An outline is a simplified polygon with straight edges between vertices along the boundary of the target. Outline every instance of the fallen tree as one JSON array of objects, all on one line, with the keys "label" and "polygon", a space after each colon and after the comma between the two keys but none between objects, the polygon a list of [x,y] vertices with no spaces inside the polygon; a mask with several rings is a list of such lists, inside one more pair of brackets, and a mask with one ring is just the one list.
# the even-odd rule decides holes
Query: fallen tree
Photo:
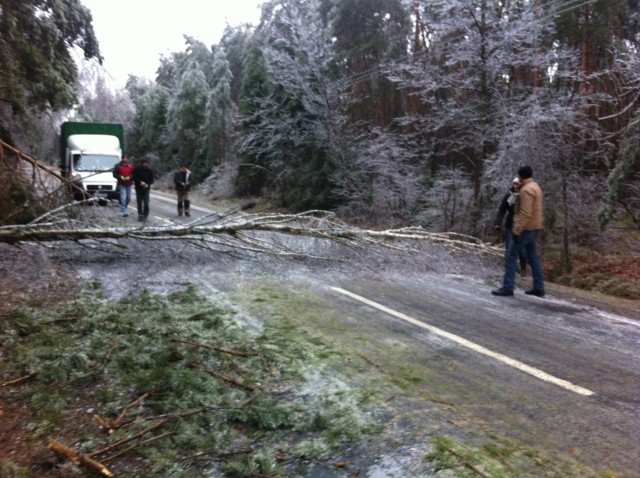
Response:
[{"label": "fallen tree", "polygon": [[13,206],[20,211],[33,207],[36,202],[47,206],[45,213],[22,224],[6,224],[6,219],[17,216],[16,212],[4,215],[4,226],[0,226],[0,242],[11,244],[30,242],[46,243],[56,241],[74,241],[89,245],[99,244],[118,247],[118,241],[125,239],[152,241],[180,240],[201,247],[219,250],[221,246],[249,252],[265,252],[283,255],[296,255],[309,256],[277,237],[296,236],[326,240],[357,248],[375,245],[409,252],[416,241],[427,241],[440,244],[454,250],[499,256],[504,253],[501,249],[485,243],[473,237],[455,233],[434,233],[419,227],[379,230],[366,230],[349,225],[339,220],[333,213],[325,211],[309,211],[297,214],[245,214],[241,206],[221,214],[214,213],[186,224],[163,226],[147,226],[115,227],[103,224],[93,224],[83,219],[77,208],[99,201],[95,198],[69,202],[70,195],[62,193],[70,187],[61,176],[50,167],[4,143],[0,143],[4,158],[7,152],[23,163],[22,167],[14,161],[4,162],[3,168],[11,167],[13,173],[22,176],[22,184],[28,182],[27,171],[31,176],[31,188],[42,193],[30,195],[28,201]]},{"label": "fallen tree", "polygon": [[[421,227],[409,227],[376,231],[357,228],[338,221],[332,213],[324,211],[310,211],[298,214],[240,214],[236,211],[220,215],[215,213],[186,224],[165,226],[111,227],[97,227],[64,217],[62,213],[66,207],[53,211],[25,225],[13,225],[0,227],[0,242],[12,244],[30,241],[43,243],[54,241],[97,241],[131,239],[147,241],[181,240],[200,247],[230,246],[248,251],[284,254],[294,254],[289,247],[274,239],[273,235],[296,236],[327,240],[358,248],[371,245],[409,251],[414,241],[427,241],[440,244],[454,250],[494,255],[503,255],[503,250],[472,237],[454,233],[436,233],[427,231]],[[73,204],[67,207],[78,206]]]}]

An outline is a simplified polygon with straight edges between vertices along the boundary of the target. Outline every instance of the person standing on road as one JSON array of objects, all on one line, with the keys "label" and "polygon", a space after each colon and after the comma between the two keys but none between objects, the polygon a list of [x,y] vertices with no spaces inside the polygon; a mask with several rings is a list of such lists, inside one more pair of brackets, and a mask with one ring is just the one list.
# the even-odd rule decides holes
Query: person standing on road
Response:
[{"label": "person standing on road", "polygon": [[177,205],[178,215],[182,216],[183,212],[186,216],[190,216],[190,191],[192,180],[192,174],[184,163],[174,175],[174,183],[177,195]]},{"label": "person standing on road", "polygon": [[135,187],[138,212],[138,220],[143,221],[147,219],[150,211],[149,206],[150,192],[151,186],[154,181],[154,172],[150,166],[148,160],[144,159],[134,170],[133,175],[133,179]]},{"label": "person standing on road", "polygon": [[117,180],[117,184],[119,195],[120,212],[122,217],[128,217],[128,208],[131,198],[131,191],[133,183],[133,176],[134,168],[130,163],[127,155],[124,155],[119,163],[114,168],[113,175]]},{"label": "person standing on road", "polygon": [[[494,227],[498,232],[503,231],[505,247],[505,261],[509,248],[513,241],[513,227],[515,203],[518,196],[518,192],[520,187],[520,178],[517,176],[513,179],[511,188],[504,196],[500,204],[496,218],[494,222]],[[526,273],[526,257],[523,250],[521,250],[519,256],[520,273],[523,277]]]},{"label": "person standing on road", "polygon": [[524,292],[526,294],[541,297],[545,297],[544,276],[537,254],[536,243],[538,232],[543,226],[543,196],[541,188],[533,179],[533,170],[529,165],[521,167],[518,171],[518,176],[521,184],[515,206],[515,212],[513,228],[513,242],[507,253],[503,283],[500,288],[492,291],[492,295],[503,296],[513,296],[515,285],[515,278],[519,252],[524,251],[532,271],[533,283],[533,288]]}]

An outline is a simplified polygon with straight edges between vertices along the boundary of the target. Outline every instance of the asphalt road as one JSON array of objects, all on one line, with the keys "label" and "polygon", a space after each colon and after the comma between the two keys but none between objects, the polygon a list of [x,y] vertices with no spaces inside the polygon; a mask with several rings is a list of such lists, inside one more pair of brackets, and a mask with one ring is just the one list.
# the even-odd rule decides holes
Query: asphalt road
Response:
[{"label": "asphalt road", "polygon": [[[421,272],[419,266],[411,270],[390,266],[373,274],[371,267],[349,266],[336,273],[329,268],[300,266],[292,273],[290,266],[277,262],[250,263],[194,260],[184,271],[159,262],[142,273],[131,272],[133,284],[146,287],[188,280],[208,290],[233,289],[257,266],[261,273],[276,278],[285,294],[296,294],[296,290],[311,291],[325,308],[346,319],[344,326],[360,329],[373,344],[395,341],[407,349],[407,356],[401,359],[421,370],[438,400],[452,404],[462,414],[501,434],[534,446],[549,449],[604,470],[613,470],[619,477],[640,477],[640,316],[617,315],[555,293],[550,287],[544,299],[524,295],[520,289],[513,298],[491,296],[490,291],[494,286],[486,276],[445,272],[452,266],[445,264],[439,271]],[[154,194],[151,200],[151,222],[156,225],[188,222],[216,213],[193,204],[191,218],[177,217],[175,197]],[[104,278],[105,273],[98,263],[94,276]],[[138,221],[133,213],[126,221]],[[123,271],[114,270],[115,277],[121,276]]]},{"label": "asphalt road", "polygon": [[[171,195],[155,191],[152,191],[150,202],[150,216],[148,219],[149,223],[155,225],[183,224],[200,219],[207,215],[214,214],[214,211],[204,208],[192,203],[191,208],[191,217],[177,215],[177,201],[175,195]],[[131,202],[129,208],[131,211],[130,216],[126,219],[128,222],[137,221],[137,206],[135,191],[133,189]]]},{"label": "asphalt road", "polygon": [[483,283],[425,274],[422,281],[397,279],[396,284],[385,281],[348,281],[328,290],[327,295],[364,321],[378,321],[390,334],[404,336],[423,345],[423,353],[409,357],[413,363],[431,369],[433,386],[442,400],[452,403],[467,413],[484,421],[494,429],[532,445],[543,444],[611,470],[616,470],[623,476],[640,476],[640,321],[635,318],[622,317],[568,301],[550,294],[544,299],[533,298],[520,293],[514,298],[493,297]]}]

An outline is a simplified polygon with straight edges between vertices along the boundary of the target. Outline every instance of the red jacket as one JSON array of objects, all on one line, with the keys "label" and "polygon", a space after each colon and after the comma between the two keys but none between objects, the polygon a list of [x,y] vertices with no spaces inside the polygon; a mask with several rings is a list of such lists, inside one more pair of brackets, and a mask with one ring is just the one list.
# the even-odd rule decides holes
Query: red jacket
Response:
[{"label": "red jacket", "polygon": [[114,168],[113,172],[113,176],[117,179],[118,185],[129,186],[133,185],[133,177],[134,167],[130,163],[126,163],[119,162]]}]

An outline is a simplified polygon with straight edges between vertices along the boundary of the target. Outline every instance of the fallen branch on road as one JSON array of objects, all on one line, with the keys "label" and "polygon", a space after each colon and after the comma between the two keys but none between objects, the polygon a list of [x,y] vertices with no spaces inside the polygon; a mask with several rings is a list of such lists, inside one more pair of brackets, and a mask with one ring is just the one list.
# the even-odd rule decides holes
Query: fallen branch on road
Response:
[{"label": "fallen branch on road", "polygon": [[61,455],[65,456],[77,465],[81,465],[94,470],[107,477],[112,477],[113,473],[105,466],[101,463],[92,459],[89,455],[80,452],[55,440],[51,439],[49,441],[49,448],[53,451]]},{"label": "fallen branch on road", "polygon": [[421,227],[409,227],[376,231],[357,228],[336,221],[331,213],[323,211],[309,211],[301,214],[256,214],[242,215],[238,214],[211,216],[185,224],[165,226],[107,227],[87,227],[86,223],[65,220],[41,223],[36,220],[28,224],[0,227],[0,242],[11,243],[65,241],[90,242],[111,241],[110,245],[117,247],[118,241],[125,239],[148,241],[180,240],[204,248],[226,247],[247,252],[264,252],[286,255],[310,257],[309,251],[299,252],[281,239],[288,237],[302,237],[324,240],[354,248],[362,248],[366,246],[377,246],[402,251],[413,251],[413,243],[425,241],[442,245],[452,250],[500,256],[504,253],[502,249],[483,242],[476,238],[455,233],[436,233],[427,231]]},{"label": "fallen branch on road", "polygon": [[[501,256],[503,251],[476,238],[455,233],[431,233],[420,227],[412,227],[379,231],[362,229],[338,222],[332,213],[324,211],[310,211],[298,214],[243,214],[242,212],[254,204],[248,203],[221,213],[214,213],[185,224],[158,227],[146,226],[96,226],[82,219],[81,206],[101,201],[96,198],[71,202],[67,201],[72,184],[52,167],[0,141],[0,160],[6,154],[11,156],[11,161],[6,160],[6,166],[34,190],[43,192],[2,218],[2,223],[6,224],[26,211],[31,213],[22,225],[11,224],[0,227],[0,242],[15,244],[30,242],[51,243],[62,241],[73,241],[90,248],[125,248],[122,239],[159,242],[166,241],[181,241],[203,249],[250,254],[266,253],[289,257],[328,259],[312,254],[308,245],[287,241],[287,237],[302,237],[323,240],[355,249],[363,249],[368,246],[381,247],[397,251],[411,252],[415,250],[414,243],[425,241],[436,243],[455,251]],[[31,183],[27,175],[27,171],[31,171]],[[36,203],[40,205],[37,212],[34,207]]]}]

